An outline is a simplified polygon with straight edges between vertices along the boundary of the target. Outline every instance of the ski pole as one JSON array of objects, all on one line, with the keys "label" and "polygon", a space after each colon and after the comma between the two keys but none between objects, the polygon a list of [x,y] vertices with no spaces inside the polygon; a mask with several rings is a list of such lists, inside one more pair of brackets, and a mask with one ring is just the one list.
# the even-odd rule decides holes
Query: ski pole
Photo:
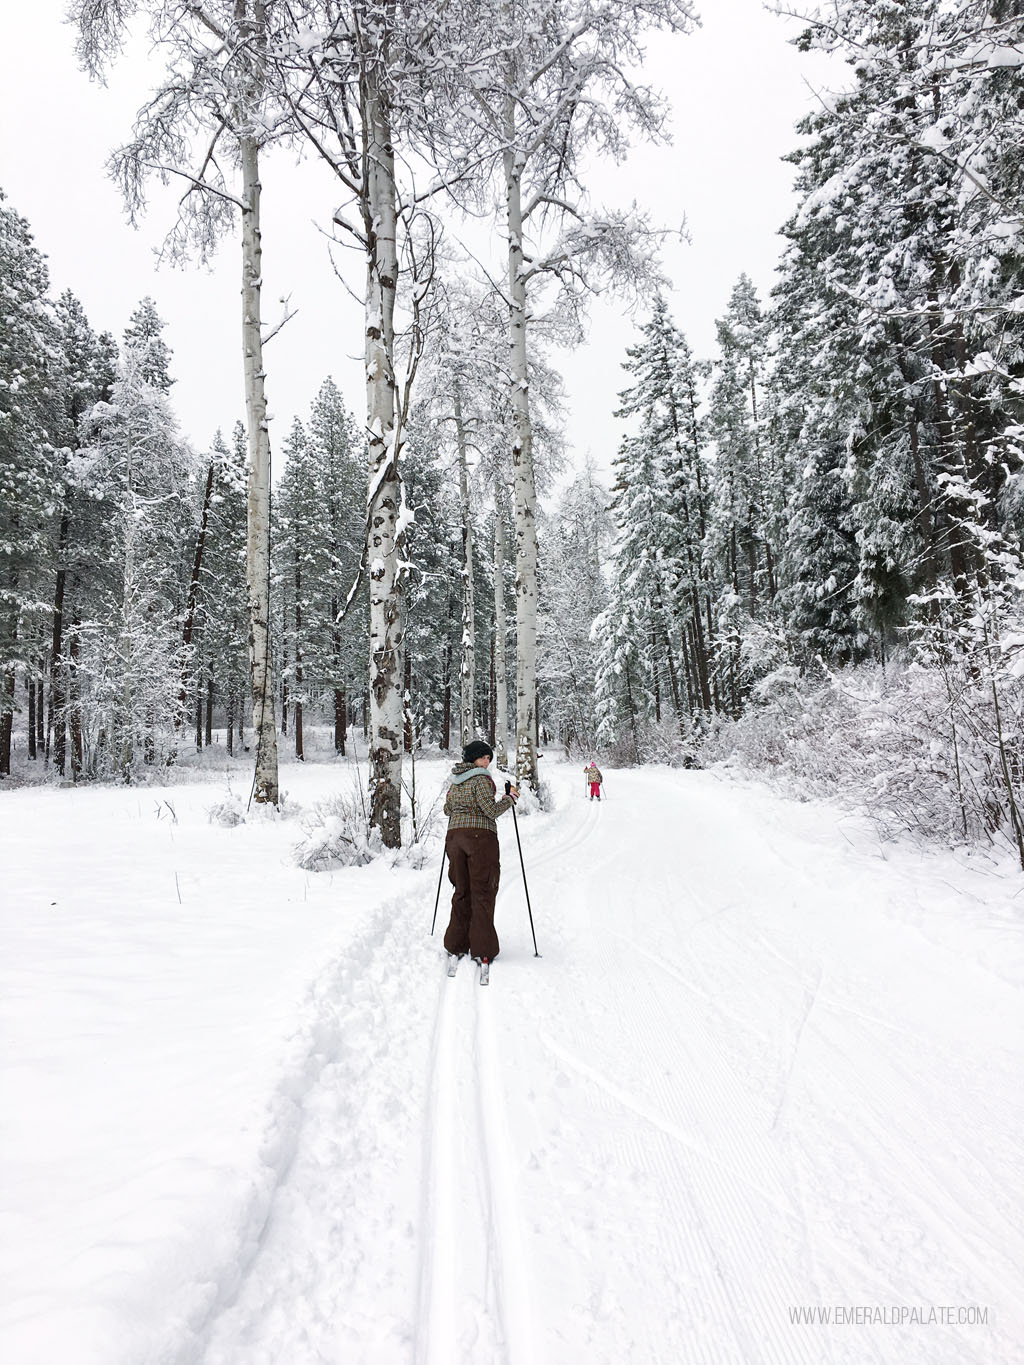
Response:
[{"label": "ski pole", "polygon": [[539,957],[533,919],[528,890],[520,838],[519,834],[515,806],[514,802],[512,808],[514,824],[522,871],[524,887],[535,951],[535,957]]},{"label": "ski pole", "polygon": [[431,930],[431,937],[434,934],[438,909],[440,892],[444,869],[446,854],[446,849],[443,849],[441,864],[439,875],[433,920]]}]

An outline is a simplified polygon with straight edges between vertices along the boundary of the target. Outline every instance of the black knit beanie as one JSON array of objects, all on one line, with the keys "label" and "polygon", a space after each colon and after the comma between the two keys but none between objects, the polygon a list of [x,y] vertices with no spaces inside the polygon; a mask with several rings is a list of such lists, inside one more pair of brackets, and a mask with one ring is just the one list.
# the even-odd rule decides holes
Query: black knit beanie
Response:
[{"label": "black knit beanie", "polygon": [[479,759],[486,756],[493,759],[493,748],[484,741],[478,739],[470,742],[463,750],[463,761],[467,763],[474,763]]}]

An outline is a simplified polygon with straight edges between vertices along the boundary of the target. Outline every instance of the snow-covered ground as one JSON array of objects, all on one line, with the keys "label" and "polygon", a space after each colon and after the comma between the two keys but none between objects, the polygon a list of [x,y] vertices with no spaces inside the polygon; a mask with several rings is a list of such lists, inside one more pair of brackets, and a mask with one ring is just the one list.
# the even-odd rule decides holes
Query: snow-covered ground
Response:
[{"label": "snow-covered ground", "polygon": [[[586,802],[581,771],[544,759],[556,809],[519,820],[541,957],[534,958],[511,819],[502,819],[501,956],[484,991],[466,961],[449,982],[430,926],[438,863],[307,874],[290,862],[303,808],[352,782],[343,766],[321,762],[285,768],[292,818],[255,817],[233,829],[207,822],[224,781],[139,790],[24,788],[0,794],[2,941],[0,945],[0,1359],[7,1365],[514,1365],[879,1362],[990,1365],[1024,1359],[1021,1105],[1024,880],[1009,867],[877,843],[866,826],[822,805],[799,805],[700,772],[608,771],[605,803]],[[420,792],[440,788],[444,764],[419,764]]]}]

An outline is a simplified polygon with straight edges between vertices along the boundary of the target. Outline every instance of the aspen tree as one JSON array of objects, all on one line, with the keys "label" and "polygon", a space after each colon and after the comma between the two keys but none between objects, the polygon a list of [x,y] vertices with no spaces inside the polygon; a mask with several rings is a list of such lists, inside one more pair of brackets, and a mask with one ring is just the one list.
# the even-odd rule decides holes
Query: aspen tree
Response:
[{"label": "aspen tree", "polygon": [[[261,151],[277,134],[267,86],[269,32],[286,7],[277,0],[207,0],[180,7],[169,0],[147,0],[129,8],[118,0],[72,0],[68,17],[78,28],[77,56],[90,73],[99,76],[119,54],[127,40],[129,21],[137,10],[148,15],[154,47],[167,56],[162,83],[138,113],[131,141],[112,155],[110,167],[133,218],[144,208],[148,178],[183,181],[186,187],[165,250],[172,258],[194,251],[207,258],[222,233],[241,220],[242,357],[249,459],[247,565],[249,604],[249,646],[255,750],[253,794],[257,802],[278,803],[277,741],[271,678],[270,567],[270,446],[266,400],[261,306],[262,262],[259,159]],[[222,168],[221,141],[238,169],[240,185],[230,189]]]}]

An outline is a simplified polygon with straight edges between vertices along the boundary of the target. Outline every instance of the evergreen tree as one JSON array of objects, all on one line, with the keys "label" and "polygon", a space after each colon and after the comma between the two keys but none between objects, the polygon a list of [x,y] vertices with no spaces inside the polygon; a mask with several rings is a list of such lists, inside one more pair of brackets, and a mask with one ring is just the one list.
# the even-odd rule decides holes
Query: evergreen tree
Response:
[{"label": "evergreen tree", "polygon": [[201,584],[202,636],[207,669],[223,704],[227,752],[234,753],[236,731],[241,741],[251,700],[248,658],[248,602],[246,580],[246,530],[247,450],[245,429],[240,422],[235,425],[230,446],[218,431],[209,456],[214,474]]},{"label": "evergreen tree", "polygon": [[47,300],[48,274],[44,256],[35,248],[28,223],[7,206],[0,193],[0,778],[10,774],[16,669],[24,669],[33,678],[38,668],[40,624],[37,607],[43,594],[41,571],[48,557],[47,534],[55,500],[54,413],[49,387],[57,363],[53,317]]},{"label": "evergreen tree", "polygon": [[92,772],[134,781],[145,766],[174,757],[181,715],[180,688],[185,660],[182,639],[187,548],[181,527],[192,529],[195,505],[192,490],[196,467],[193,454],[179,437],[164,388],[148,382],[150,356],[144,343],[138,351],[126,347],[109,403],[96,402],[89,413],[89,446],[81,453],[93,492],[110,504],[110,576],[99,593],[97,618],[82,623],[77,673],[86,763]]},{"label": "evergreen tree", "polygon": [[148,296],[142,299],[132,314],[124,334],[124,347],[135,355],[139,374],[142,380],[151,387],[167,394],[174,382],[170,374],[171,350],[161,336],[166,323],[159,317],[154,300]]},{"label": "evergreen tree", "polygon": [[610,560],[614,529],[607,508],[607,493],[600,485],[589,462],[566,489],[552,515],[544,517],[540,526],[542,601],[539,629],[538,679],[543,700],[543,722],[569,750],[593,749],[597,735],[595,684],[599,651],[592,635],[592,625],[608,605],[608,591],[603,568]]}]

